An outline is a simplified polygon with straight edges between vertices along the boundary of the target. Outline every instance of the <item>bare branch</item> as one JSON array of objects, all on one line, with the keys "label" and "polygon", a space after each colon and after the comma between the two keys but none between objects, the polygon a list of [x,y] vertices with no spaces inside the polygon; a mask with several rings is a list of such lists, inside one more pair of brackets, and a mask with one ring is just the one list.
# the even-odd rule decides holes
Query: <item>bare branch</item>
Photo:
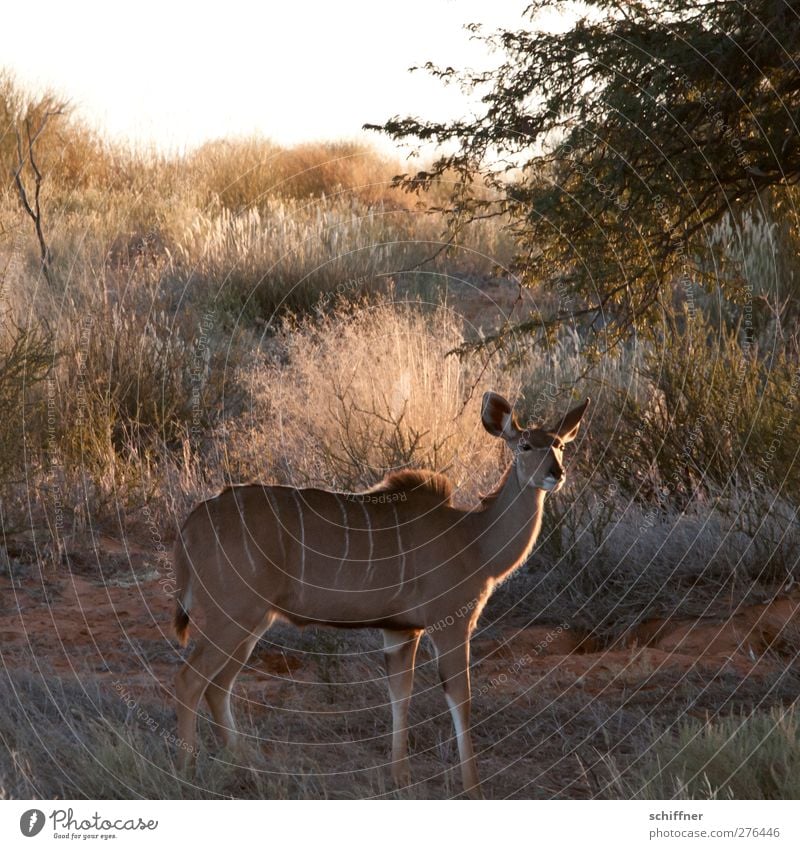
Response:
[{"label": "bare branch", "polygon": [[[40,252],[41,270],[48,284],[53,285],[51,270],[51,254],[44,235],[41,206],[41,188],[44,181],[44,177],[36,161],[35,154],[36,143],[44,131],[50,118],[62,115],[64,110],[56,109],[45,112],[37,129],[32,133],[30,117],[25,118],[25,143],[23,149],[23,139],[19,129],[15,129],[18,164],[14,174],[14,179],[22,207],[33,222]],[[33,204],[32,205],[23,178],[26,165],[30,166],[34,182]]]}]

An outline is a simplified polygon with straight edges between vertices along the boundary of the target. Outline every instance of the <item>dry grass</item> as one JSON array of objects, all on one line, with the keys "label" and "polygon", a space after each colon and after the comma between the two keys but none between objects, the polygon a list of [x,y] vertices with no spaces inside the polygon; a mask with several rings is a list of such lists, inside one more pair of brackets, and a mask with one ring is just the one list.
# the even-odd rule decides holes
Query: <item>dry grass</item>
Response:
[{"label": "dry grass", "polygon": [[[294,200],[270,199],[257,207],[236,214],[226,209],[210,214],[197,213],[183,232],[176,235],[173,273],[187,282],[192,297],[207,301],[217,311],[230,312],[240,320],[254,317],[270,324],[288,308],[309,310],[329,296],[344,295],[351,299],[386,288],[387,281],[405,270],[422,266],[445,245],[442,220],[404,209],[395,209],[380,202],[369,206],[357,197],[343,197],[312,203]],[[488,228],[475,228],[476,239],[469,256],[459,256],[462,271],[489,273],[497,247]],[[441,263],[427,263],[431,268],[442,267]]]},{"label": "dry grass", "polygon": [[720,719],[682,721],[672,732],[657,735],[648,748],[647,757],[638,757],[630,768],[616,778],[614,787],[621,798],[670,799],[796,799],[800,797],[800,728],[796,703],[785,707],[775,707],[767,711],[734,714]]},{"label": "dry grass", "polygon": [[[463,290],[494,316],[502,311],[481,293],[495,264],[506,265],[514,250],[498,221],[476,225],[457,246],[432,258],[447,238],[445,222],[387,188],[401,166],[351,142],[286,149],[260,139],[216,142],[182,158],[109,146],[67,113],[49,123],[38,150],[45,173],[43,228],[52,254],[51,287],[42,276],[38,247],[8,178],[0,190],[0,442],[3,530],[26,526],[48,539],[58,565],[63,539],[110,527],[123,534],[147,534],[140,509],[147,505],[166,541],[192,504],[227,483],[250,479],[345,488],[371,485],[392,467],[424,466],[450,474],[465,505],[495,483],[508,457],[479,427],[478,400],[488,387],[517,399],[520,418],[536,423],[555,421],[578,397],[593,396],[589,423],[570,452],[570,486],[548,504],[543,536],[530,564],[498,591],[486,613],[483,627],[564,620],[608,641],[647,617],[714,616],[723,608],[772,598],[800,580],[796,450],[800,437],[797,327],[791,302],[781,303],[796,238],[791,222],[744,219],[744,237],[722,226],[713,238],[725,255],[720,273],[742,276],[742,299],[724,300],[717,289],[678,304],[653,336],[596,360],[587,357],[585,327],[518,341],[491,359],[450,354],[482,331],[461,316]],[[86,693],[49,677],[17,679],[5,694],[0,766],[7,795],[163,796],[176,792],[169,753],[153,734],[143,732],[107,692]],[[573,694],[542,714],[531,702],[504,706],[505,732],[480,727],[496,795],[598,795],[609,769],[589,751],[592,735],[616,722],[618,745],[633,752],[653,738],[650,713]],[[365,654],[354,673],[370,681],[353,704],[359,715],[318,719],[307,746],[277,746],[269,773],[205,764],[201,784],[176,791],[188,796],[364,796],[387,792],[381,768],[338,778],[331,749],[353,732],[381,765],[388,719],[369,644],[312,633],[313,644]],[[415,732],[425,793],[453,794],[453,750],[447,717],[427,689],[419,713],[435,719]],[[50,95],[32,100],[6,76],[0,79],[0,162],[7,179],[15,166],[14,130],[57,103]],[[304,740],[300,715],[307,692],[289,694],[295,713],[270,733]],[[317,670],[337,699],[347,690],[338,661],[328,658]],[[520,748],[549,757],[548,766],[507,768]],[[655,730],[670,728],[683,709],[678,688]],[[162,726],[171,722],[160,693],[141,694]],[[691,793],[704,792],[680,769],[662,777]],[[448,277],[465,283],[456,297],[440,293]],[[261,735],[275,719],[252,716],[249,727]],[[26,708],[46,741],[33,742]],[[69,776],[52,765],[62,759],[76,764]],[[712,777],[710,785],[724,796],[728,785]],[[490,717],[497,705],[483,704],[477,715]],[[707,728],[702,746],[719,742]],[[76,702],[80,717],[65,718]]]},{"label": "dry grass", "polygon": [[484,371],[480,362],[462,363],[450,352],[464,341],[464,325],[445,305],[431,308],[419,303],[380,298],[322,316],[285,324],[269,361],[247,371],[245,378],[251,403],[246,414],[228,428],[240,427],[228,452],[240,476],[256,479],[272,478],[297,485],[320,485],[354,489],[374,484],[389,470],[414,466],[445,472],[452,478],[463,499],[473,498],[499,468],[498,446],[486,440],[479,423],[480,383],[487,382],[514,397],[520,389],[519,375],[507,372],[496,363]]},{"label": "dry grass", "polygon": [[[288,638],[292,649],[318,659],[327,648],[346,656],[341,666],[317,672],[313,682],[296,681],[254,696],[252,689],[237,688],[234,706],[247,744],[240,755],[218,749],[209,721],[201,721],[202,750],[193,779],[175,773],[174,748],[164,737],[174,732],[175,716],[167,695],[157,685],[114,688],[112,676],[98,680],[87,673],[78,681],[53,677],[46,668],[3,675],[0,684],[0,790],[5,798],[432,798],[453,798],[460,794],[455,739],[432,660],[423,646],[410,715],[413,787],[399,794],[393,790],[388,776],[391,722],[377,634],[345,634],[326,644],[313,629],[305,639]],[[798,685],[788,670],[763,680],[748,680],[731,673],[691,673],[677,677],[668,669],[653,672],[632,688],[609,687],[600,697],[577,685],[557,685],[546,678],[522,682],[514,692],[480,688],[483,674],[478,650],[473,721],[485,792],[489,798],[700,798],[708,796],[743,798],[796,798],[797,729],[793,711],[764,709],[766,703],[787,701]],[[682,721],[687,711],[709,713],[708,723]]]}]

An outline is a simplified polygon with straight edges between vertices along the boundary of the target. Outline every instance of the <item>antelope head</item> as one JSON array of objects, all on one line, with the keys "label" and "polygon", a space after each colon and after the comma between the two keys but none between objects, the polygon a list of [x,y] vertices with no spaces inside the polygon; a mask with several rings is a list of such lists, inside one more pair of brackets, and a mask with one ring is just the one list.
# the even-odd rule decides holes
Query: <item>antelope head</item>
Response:
[{"label": "antelope head", "polygon": [[520,486],[540,489],[549,492],[556,492],[561,489],[566,479],[563,463],[563,452],[565,445],[574,440],[578,433],[581,420],[590,402],[588,398],[580,405],[569,411],[557,425],[551,428],[520,428],[508,400],[493,392],[486,392],[483,398],[482,407],[482,421],[485,428],[493,436],[504,439],[513,452],[515,472]]}]

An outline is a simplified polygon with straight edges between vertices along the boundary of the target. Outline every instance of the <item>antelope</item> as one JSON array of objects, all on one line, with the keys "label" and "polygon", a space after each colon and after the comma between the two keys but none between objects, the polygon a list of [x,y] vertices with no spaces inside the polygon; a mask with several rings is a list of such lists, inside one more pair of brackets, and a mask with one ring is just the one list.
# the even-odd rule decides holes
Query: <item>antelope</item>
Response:
[{"label": "antelope", "polygon": [[464,793],[480,799],[481,790],[470,732],[470,637],[493,589],[525,562],[540,532],[545,495],[564,487],[563,449],[576,436],[589,399],[569,412],[556,427],[521,429],[507,400],[489,391],[483,397],[481,418],[486,430],[512,448],[513,457],[496,488],[474,510],[460,509],[452,505],[452,487],[446,476],[422,471],[393,472],[375,487],[358,494],[272,485],[236,485],[197,506],[184,522],[174,548],[176,587],[175,631],[182,646],[187,644],[191,612],[198,601],[205,613],[205,625],[175,681],[181,766],[186,767],[196,747],[197,709],[204,695],[224,746],[236,745],[236,728],[231,709],[231,688],[261,636],[277,620],[303,625],[382,629],[393,724],[391,760],[392,780],[401,787],[410,783],[407,718],[420,636],[427,633],[433,645],[442,687],[455,729]]}]

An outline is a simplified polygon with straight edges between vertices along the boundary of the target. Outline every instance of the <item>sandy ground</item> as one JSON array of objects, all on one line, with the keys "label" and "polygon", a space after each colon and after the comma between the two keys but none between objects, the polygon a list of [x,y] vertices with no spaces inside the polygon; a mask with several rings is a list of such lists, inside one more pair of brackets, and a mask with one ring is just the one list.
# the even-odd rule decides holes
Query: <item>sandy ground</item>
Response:
[{"label": "sandy ground", "polygon": [[[800,594],[794,593],[770,603],[737,610],[723,620],[649,620],[605,647],[573,629],[543,625],[516,629],[496,625],[473,640],[473,696],[478,748],[491,749],[490,769],[496,769],[495,795],[527,794],[519,775],[502,773],[515,748],[507,739],[533,711],[545,722],[548,711],[572,693],[577,700],[571,711],[601,711],[630,703],[660,706],[668,694],[670,711],[679,702],[687,714],[703,716],[715,699],[687,698],[686,692],[706,691],[711,681],[729,681],[731,690],[774,676],[789,648],[798,644]],[[0,644],[5,667],[85,682],[89,678],[111,693],[120,681],[128,692],[172,718],[172,684],[184,654],[170,632],[173,603],[152,559],[152,549],[100,536],[94,548],[63,557],[60,567],[39,567],[28,542],[8,543],[11,567],[0,578]],[[384,765],[391,714],[385,702],[377,637],[373,651],[346,647],[343,655],[332,633],[312,630],[261,643],[237,684],[237,712],[244,710],[256,721],[282,705],[293,710],[292,722],[261,747],[267,755],[305,733],[340,745],[347,742],[349,755]],[[438,735],[425,744],[431,765],[449,759],[452,774],[455,748],[447,743],[449,722],[440,700],[430,652],[422,648],[416,692],[421,698],[411,713],[422,747],[432,710]],[[546,773],[538,788],[547,797],[563,790],[563,779],[547,780]],[[304,754],[304,762],[325,772],[325,755],[312,748]],[[346,715],[363,702],[367,718],[352,726]],[[356,695],[361,681],[369,692],[361,702]],[[588,795],[589,785],[567,795]],[[438,772],[430,765],[434,783]]]}]

